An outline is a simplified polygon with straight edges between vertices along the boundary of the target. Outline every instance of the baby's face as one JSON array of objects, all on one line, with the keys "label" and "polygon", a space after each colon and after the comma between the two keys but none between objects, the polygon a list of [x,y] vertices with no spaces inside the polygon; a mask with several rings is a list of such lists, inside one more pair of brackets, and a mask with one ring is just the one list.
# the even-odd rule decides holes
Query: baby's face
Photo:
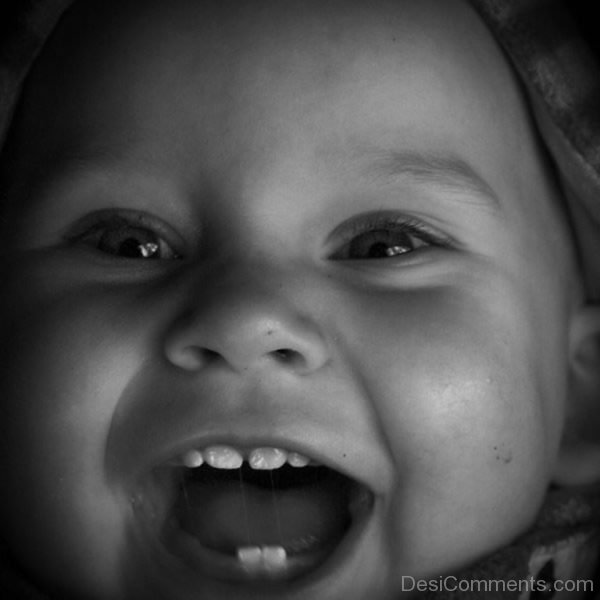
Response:
[{"label": "baby's face", "polygon": [[[351,2],[138,2],[80,3],[48,46],[30,81],[16,133],[1,260],[2,426],[0,465],[5,493],[0,529],[18,563],[41,584],[87,598],[282,598],[383,598],[401,588],[402,576],[429,577],[464,567],[512,540],[532,522],[550,480],[562,430],[568,323],[572,304],[564,276],[572,260],[555,201],[517,86],[492,38],[466,4],[457,1]],[[304,457],[324,467],[298,466]]]}]

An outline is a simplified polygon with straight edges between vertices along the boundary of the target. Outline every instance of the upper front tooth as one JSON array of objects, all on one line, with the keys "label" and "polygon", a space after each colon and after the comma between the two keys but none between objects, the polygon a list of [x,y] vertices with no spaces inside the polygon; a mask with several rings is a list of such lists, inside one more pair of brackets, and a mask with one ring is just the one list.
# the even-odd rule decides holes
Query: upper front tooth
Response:
[{"label": "upper front tooth", "polygon": [[204,460],[211,466],[218,469],[236,469],[241,467],[243,463],[243,455],[235,449],[228,446],[220,445],[206,448],[203,453]]},{"label": "upper front tooth", "polygon": [[182,459],[183,463],[186,467],[193,468],[199,467],[203,464],[204,460],[201,452],[195,449],[191,449],[184,454]]},{"label": "upper front tooth", "polygon": [[309,458],[299,453],[295,452],[290,452],[287,457],[287,461],[291,466],[296,467],[303,467],[307,466],[310,462]]},{"label": "upper front tooth", "polygon": [[250,453],[249,460],[250,467],[257,470],[268,470],[277,469],[284,465],[288,457],[287,451],[277,448],[265,447],[263,448],[256,448]]}]

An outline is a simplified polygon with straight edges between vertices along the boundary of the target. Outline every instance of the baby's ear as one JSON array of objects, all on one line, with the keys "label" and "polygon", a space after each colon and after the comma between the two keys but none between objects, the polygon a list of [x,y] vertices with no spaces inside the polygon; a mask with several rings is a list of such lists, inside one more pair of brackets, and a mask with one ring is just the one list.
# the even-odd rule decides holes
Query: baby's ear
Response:
[{"label": "baby's ear", "polygon": [[565,431],[553,480],[556,484],[565,486],[582,485],[600,482],[600,304],[589,304],[579,309],[574,315],[571,322],[569,355],[570,359],[570,374],[569,397],[567,401]]}]

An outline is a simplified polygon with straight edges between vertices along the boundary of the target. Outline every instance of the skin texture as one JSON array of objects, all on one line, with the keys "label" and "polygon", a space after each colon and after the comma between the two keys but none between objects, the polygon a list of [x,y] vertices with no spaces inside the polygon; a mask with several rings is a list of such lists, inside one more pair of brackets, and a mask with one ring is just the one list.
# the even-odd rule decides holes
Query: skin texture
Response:
[{"label": "skin texture", "polygon": [[[365,538],[338,565],[310,584],[289,585],[286,598],[384,598],[399,591],[402,576],[431,577],[462,568],[513,540],[531,524],[551,479],[559,448],[567,389],[568,328],[575,309],[572,254],[556,195],[515,78],[485,28],[467,5],[460,1],[346,2],[141,2],[80,4],[65,18],[31,76],[12,139],[14,155],[1,254],[2,424],[0,459],[5,488],[22,490],[4,499],[0,530],[16,561],[42,586],[85,598],[250,598],[254,593],[173,567],[152,535],[139,531],[140,481],[151,466],[190,440],[208,439],[240,444],[258,441],[301,449],[365,482],[376,496]],[[172,247],[160,260],[130,259],[103,252],[88,216],[100,210],[128,210],[127,219]],[[373,259],[348,251],[350,241],[368,230],[387,237],[390,220],[417,223],[433,235],[413,234],[417,249],[397,256]]]}]

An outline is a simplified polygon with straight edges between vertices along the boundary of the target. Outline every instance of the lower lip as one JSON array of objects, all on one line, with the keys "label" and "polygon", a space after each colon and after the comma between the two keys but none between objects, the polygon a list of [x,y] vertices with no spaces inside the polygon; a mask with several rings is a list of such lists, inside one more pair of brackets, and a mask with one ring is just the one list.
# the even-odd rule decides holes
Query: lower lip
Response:
[{"label": "lower lip", "polygon": [[163,539],[166,547],[173,555],[178,557],[194,572],[226,582],[242,583],[246,585],[270,583],[293,580],[301,573],[312,571],[326,559],[327,555],[331,553],[332,549],[328,548],[302,555],[288,556],[285,567],[271,573],[258,575],[251,573],[238,561],[237,557],[214,551],[201,545],[197,540],[180,529],[176,523],[169,523],[165,528]]},{"label": "lower lip", "polygon": [[284,588],[288,595],[294,586],[298,588],[315,586],[321,581],[331,576],[345,565],[357,550],[368,530],[368,526],[374,513],[373,496],[352,515],[352,523],[340,542],[333,547],[324,548],[316,552],[288,556],[285,570],[281,570],[259,577],[248,572],[235,556],[213,551],[203,546],[194,538],[181,529],[176,522],[168,521],[163,529],[160,543],[170,556],[170,562],[174,560],[185,567],[186,574],[185,579],[190,582],[197,581],[199,590],[209,579],[219,584],[277,596],[278,591]]}]

